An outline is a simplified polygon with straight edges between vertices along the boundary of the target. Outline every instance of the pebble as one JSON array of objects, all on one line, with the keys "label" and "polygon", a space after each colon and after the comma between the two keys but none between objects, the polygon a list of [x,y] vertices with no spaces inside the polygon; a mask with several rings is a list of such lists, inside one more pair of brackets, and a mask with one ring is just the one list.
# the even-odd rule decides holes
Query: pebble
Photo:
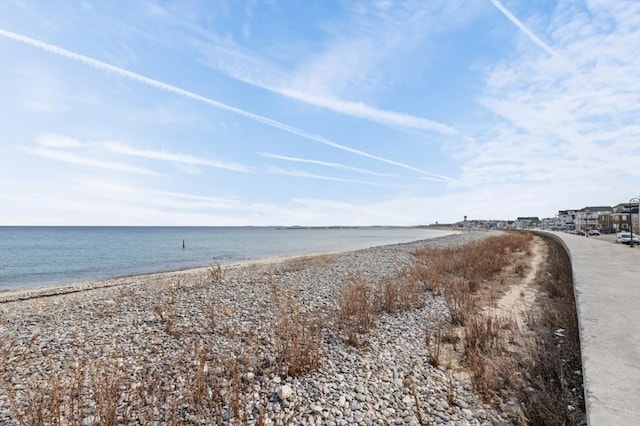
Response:
[{"label": "pebble", "polygon": [[[249,389],[245,402],[263,407],[265,424],[364,425],[395,424],[419,425],[413,392],[404,384],[407,377],[419,398],[422,418],[430,423],[463,424],[507,424],[506,416],[482,404],[466,381],[455,379],[450,386],[447,372],[428,364],[424,336],[425,320],[436,315],[447,319],[448,313],[444,300],[427,293],[424,308],[396,314],[382,314],[360,348],[346,345],[332,327],[326,328],[322,345],[322,362],[318,368],[305,375],[290,377],[287,372],[277,370],[273,332],[276,311],[272,296],[273,288],[291,292],[304,303],[304,316],[317,309],[331,317],[336,308],[336,296],[341,288],[357,275],[373,286],[382,279],[395,277],[398,270],[413,264],[416,248],[452,246],[482,238],[492,233],[466,233],[430,240],[385,246],[300,260],[223,267],[223,281],[206,284],[206,270],[194,270],[115,279],[52,289],[33,290],[22,295],[10,294],[0,295],[0,335],[19,343],[6,353],[0,376],[19,392],[28,392],[32,387],[24,385],[40,377],[48,377],[51,370],[71,372],[83,355],[94,365],[98,362],[110,363],[134,395],[144,391],[150,380],[158,380],[159,388],[176,395],[181,402],[182,421],[195,424],[206,420],[191,408],[187,393],[193,378],[179,376],[180,368],[200,369],[205,376],[224,373],[215,359],[249,353],[255,367],[243,372],[241,383]],[[151,424],[154,418],[162,418],[161,411],[152,416],[145,406],[157,397],[149,394],[146,401],[136,403],[121,399],[118,414],[123,417],[128,410],[141,415],[138,422]],[[14,425],[18,421],[3,387],[0,391],[0,425]],[[222,410],[223,424],[234,424],[239,415],[229,405]],[[457,398],[454,408],[447,403],[447,392],[451,385]],[[199,361],[191,356],[197,349],[209,354]],[[96,412],[88,412],[85,419],[95,418]]]}]

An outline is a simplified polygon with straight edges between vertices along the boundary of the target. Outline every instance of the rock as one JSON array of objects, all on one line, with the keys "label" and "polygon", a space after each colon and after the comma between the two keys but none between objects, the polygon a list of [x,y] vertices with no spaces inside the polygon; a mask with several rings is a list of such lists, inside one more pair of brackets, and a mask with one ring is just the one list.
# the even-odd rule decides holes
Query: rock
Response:
[{"label": "rock", "polygon": [[278,389],[277,393],[280,400],[285,401],[290,398],[293,393],[292,389],[288,384],[284,384]]},{"label": "rock", "polygon": [[465,401],[461,400],[457,400],[455,404],[461,409],[469,408],[468,404]]}]

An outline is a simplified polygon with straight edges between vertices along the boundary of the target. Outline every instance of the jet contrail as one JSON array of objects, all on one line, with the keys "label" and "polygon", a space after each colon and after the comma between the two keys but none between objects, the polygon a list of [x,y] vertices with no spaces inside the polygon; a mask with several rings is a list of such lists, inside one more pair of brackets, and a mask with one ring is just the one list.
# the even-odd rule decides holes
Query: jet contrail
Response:
[{"label": "jet contrail", "polygon": [[544,50],[548,52],[552,56],[558,56],[558,54],[548,45],[538,37],[530,30],[516,17],[507,9],[501,4],[499,0],[491,0],[494,6],[525,34],[532,41]]},{"label": "jet contrail", "polygon": [[336,163],[323,161],[319,160],[300,158],[296,157],[292,157],[269,153],[264,153],[260,152],[259,154],[265,157],[287,161],[296,162],[319,165],[329,167],[352,171],[359,173],[377,176],[388,177],[398,177],[400,176],[376,172],[368,170]]},{"label": "jet contrail", "polygon": [[249,173],[254,173],[251,169],[243,165],[234,163],[229,163],[220,161],[197,157],[187,154],[175,153],[164,151],[139,150],[122,143],[117,143],[107,143],[106,147],[109,151],[120,154],[145,158],[196,165],[201,165],[209,167],[224,169],[238,172]]},{"label": "jet contrail", "polygon": [[[423,175],[438,177],[439,176],[404,163],[392,160],[339,144],[321,136],[310,133],[278,121],[237,108],[172,85],[114,66],[93,58],[20,34],[5,30],[0,28],[0,36],[24,43],[44,50],[50,53],[69,58],[103,71],[109,72],[138,82],[146,85],[177,94],[186,98],[193,99],[217,108],[228,111],[261,123],[310,140],[341,150],[382,162],[416,172]],[[453,179],[446,177],[448,182],[457,182]]]}]

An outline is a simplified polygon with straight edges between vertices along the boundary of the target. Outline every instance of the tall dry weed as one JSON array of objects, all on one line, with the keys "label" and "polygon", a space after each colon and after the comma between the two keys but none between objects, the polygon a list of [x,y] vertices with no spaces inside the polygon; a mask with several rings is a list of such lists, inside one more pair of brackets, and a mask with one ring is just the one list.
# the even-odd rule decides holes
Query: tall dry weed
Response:
[{"label": "tall dry weed", "polygon": [[449,275],[444,278],[443,288],[444,298],[448,308],[450,317],[451,324],[456,325],[464,325],[467,321],[469,317],[473,315],[474,307],[468,282],[463,278],[451,275]]},{"label": "tall dry weed", "polygon": [[338,309],[336,315],[336,322],[339,328],[344,334],[347,342],[355,346],[359,345],[359,335],[366,333],[374,327],[377,312],[376,305],[376,296],[374,291],[368,287],[364,280],[360,277],[354,277],[350,281],[339,293],[337,298],[338,304]]},{"label": "tall dry weed", "polygon": [[295,376],[312,371],[319,366],[321,359],[322,335],[324,322],[321,312],[317,310],[305,310],[301,303],[288,291],[280,289],[274,285],[272,289],[272,293],[277,312],[274,327],[274,332],[276,356],[276,360],[288,375]]}]

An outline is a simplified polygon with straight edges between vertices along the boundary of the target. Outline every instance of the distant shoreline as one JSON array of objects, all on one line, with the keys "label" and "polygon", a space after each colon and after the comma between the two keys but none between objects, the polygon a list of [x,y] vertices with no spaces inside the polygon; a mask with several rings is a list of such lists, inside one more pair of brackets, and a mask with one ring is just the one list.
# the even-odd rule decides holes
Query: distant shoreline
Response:
[{"label": "distant shoreline", "polygon": [[[114,287],[138,283],[142,280],[150,280],[201,274],[217,263],[211,265],[137,274],[132,274],[110,277],[94,280],[71,281],[66,283],[0,290],[0,304],[36,298],[49,297],[104,288]],[[336,254],[354,252],[381,247],[401,246],[408,244],[424,243],[430,241],[449,237],[461,233],[454,230],[448,235],[427,239],[420,239],[409,242],[378,245],[356,249],[350,249],[292,255],[276,256],[219,264],[226,269],[283,263],[289,261],[304,260]]]},{"label": "distant shoreline", "polygon": [[225,265],[274,257],[305,255],[366,248],[375,246],[427,239],[449,234],[451,230],[393,227],[333,227],[311,228],[239,227],[125,227],[0,227],[0,264],[5,265],[0,272],[0,294],[12,290],[68,285],[74,283],[157,273],[181,271],[218,264]]}]

